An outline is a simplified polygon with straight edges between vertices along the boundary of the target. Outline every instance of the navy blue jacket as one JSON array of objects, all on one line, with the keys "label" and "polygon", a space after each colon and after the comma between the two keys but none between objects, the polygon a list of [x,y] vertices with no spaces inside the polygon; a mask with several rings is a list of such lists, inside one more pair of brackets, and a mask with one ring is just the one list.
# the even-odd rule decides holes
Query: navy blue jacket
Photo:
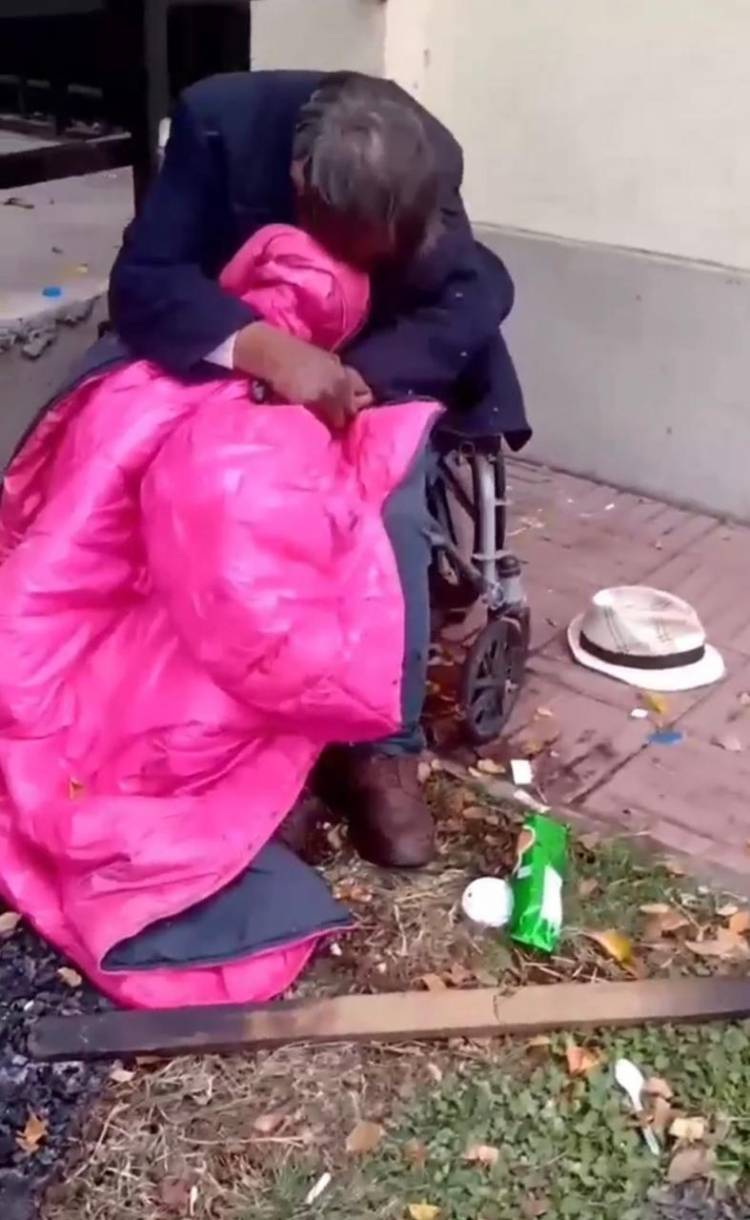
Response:
[{"label": "navy blue jacket", "polygon": [[[110,312],[115,329],[133,354],[153,360],[177,376],[188,373],[225,339],[258,317],[249,306],[222,291],[217,282],[219,271],[252,233],[268,223],[294,223],[294,199],[290,175],[293,136],[298,112],[323,78],[318,72],[274,71],[223,75],[203,81],[186,91],[175,110],[164,165],[135,221],[128,228],[110,280]],[[435,396],[460,412],[470,432],[506,433],[515,446],[528,437],[520,386],[498,328],[513,304],[513,284],[502,263],[475,243],[461,200],[463,161],[460,146],[440,123],[420,107],[441,166],[443,233],[433,249],[405,270],[396,292],[374,283],[371,322],[346,353],[347,362],[358,368],[381,402],[416,395]]]}]

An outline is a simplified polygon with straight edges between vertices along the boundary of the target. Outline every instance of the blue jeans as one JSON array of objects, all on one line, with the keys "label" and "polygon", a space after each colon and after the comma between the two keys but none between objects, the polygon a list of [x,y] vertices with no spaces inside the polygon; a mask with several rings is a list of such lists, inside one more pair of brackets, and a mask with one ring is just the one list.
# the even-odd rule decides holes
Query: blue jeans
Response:
[{"label": "blue jeans", "polygon": [[428,574],[431,556],[426,498],[428,453],[426,446],[413,463],[406,478],[386,501],[383,517],[385,527],[394,550],[405,603],[404,669],[402,683],[402,726],[396,734],[371,744],[367,749],[392,756],[420,753],[424,745],[421,718],[425,696],[430,635],[430,612]]}]

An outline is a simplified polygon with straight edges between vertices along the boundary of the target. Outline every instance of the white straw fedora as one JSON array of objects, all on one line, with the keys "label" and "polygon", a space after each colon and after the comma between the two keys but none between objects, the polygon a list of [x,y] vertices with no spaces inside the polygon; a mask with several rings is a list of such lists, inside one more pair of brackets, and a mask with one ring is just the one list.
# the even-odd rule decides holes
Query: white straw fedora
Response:
[{"label": "white straw fedora", "polygon": [[574,657],[581,664],[636,687],[658,691],[684,691],[712,684],[725,676],[724,660],[717,650],[706,642],[705,632],[696,612],[689,604],[672,594],[641,586],[626,586],[602,590],[594,596],[587,611],[574,619],[568,630],[568,641]]}]

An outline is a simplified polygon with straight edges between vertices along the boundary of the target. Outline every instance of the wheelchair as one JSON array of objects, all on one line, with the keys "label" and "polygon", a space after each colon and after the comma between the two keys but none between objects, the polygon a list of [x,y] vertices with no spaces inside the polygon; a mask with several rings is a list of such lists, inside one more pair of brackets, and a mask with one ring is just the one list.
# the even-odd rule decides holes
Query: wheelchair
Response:
[{"label": "wheelchair", "polygon": [[530,614],[523,588],[520,560],[505,548],[506,520],[506,472],[500,436],[467,438],[451,430],[439,428],[432,436],[432,458],[427,493],[433,559],[430,574],[431,598],[434,608],[449,616],[468,612],[479,600],[486,610],[487,621],[471,645],[464,660],[459,691],[459,701],[468,737],[478,746],[498,737],[510,716],[523,682],[529,649]]}]

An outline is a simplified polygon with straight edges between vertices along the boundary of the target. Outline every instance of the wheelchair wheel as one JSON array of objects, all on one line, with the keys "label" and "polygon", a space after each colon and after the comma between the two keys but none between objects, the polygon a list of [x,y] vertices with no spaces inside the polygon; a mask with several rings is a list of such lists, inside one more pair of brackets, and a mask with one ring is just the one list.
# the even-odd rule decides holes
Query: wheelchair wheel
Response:
[{"label": "wheelchair wheel", "polygon": [[476,744],[483,744],[492,740],[500,734],[512,711],[523,681],[529,645],[529,621],[526,613],[522,615],[506,615],[492,619],[480,633],[469,652],[464,665],[461,694],[465,720],[470,737]]}]

